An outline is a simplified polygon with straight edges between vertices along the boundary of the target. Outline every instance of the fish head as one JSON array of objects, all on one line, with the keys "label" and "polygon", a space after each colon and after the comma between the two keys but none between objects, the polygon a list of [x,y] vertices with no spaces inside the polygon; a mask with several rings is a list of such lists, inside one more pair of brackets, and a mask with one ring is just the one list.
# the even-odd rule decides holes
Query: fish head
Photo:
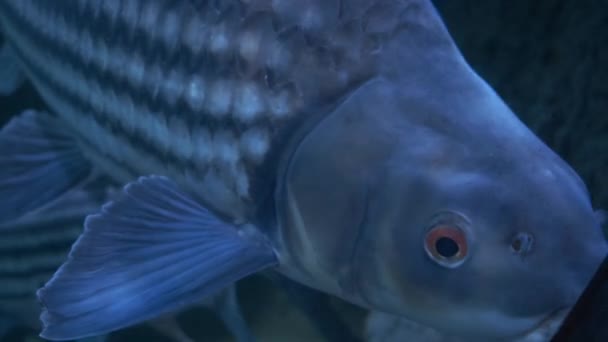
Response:
[{"label": "fish head", "polygon": [[367,227],[362,228],[372,245],[360,258],[360,285],[368,300],[385,306],[385,310],[407,316],[447,333],[484,340],[490,338],[512,338],[542,327],[552,320],[562,319],[579,297],[608,251],[597,214],[593,209],[585,184],[573,169],[527,128],[484,81],[470,73],[471,89],[464,91],[447,91],[432,98],[404,96],[397,106],[410,115],[402,124],[404,131],[372,186],[368,196]]},{"label": "fish head", "polygon": [[385,306],[387,311],[410,317],[444,332],[466,337],[497,338],[521,336],[553,319],[562,319],[583,291],[606,254],[606,244],[585,192],[577,178],[557,164],[550,167],[533,162],[520,168],[503,166],[491,172],[483,166],[476,170],[457,167],[437,171],[388,168],[376,199],[371,194],[368,222],[377,225],[373,228],[379,235],[361,261],[360,284],[369,301]]},{"label": "fish head", "polygon": [[[342,297],[373,309],[399,315],[449,334],[476,340],[511,338],[522,336],[564,316],[577,300],[608,251],[607,245],[584,183],[573,169],[529,130],[491,88],[465,65],[458,78],[440,77],[427,88],[420,79],[398,80],[378,79],[370,81],[353,93],[303,139],[291,160],[284,183],[291,195],[283,198],[283,203],[295,203],[299,222],[312,255],[314,267],[327,267],[327,274],[339,277]],[[425,74],[432,81],[432,73]]]}]

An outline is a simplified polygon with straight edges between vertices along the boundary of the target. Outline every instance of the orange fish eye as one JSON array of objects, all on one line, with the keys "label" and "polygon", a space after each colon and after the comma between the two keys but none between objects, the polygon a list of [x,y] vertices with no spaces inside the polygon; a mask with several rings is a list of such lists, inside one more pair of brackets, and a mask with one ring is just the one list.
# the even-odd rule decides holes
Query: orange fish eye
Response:
[{"label": "orange fish eye", "polygon": [[425,250],[430,258],[442,266],[452,268],[459,266],[464,260],[468,252],[468,247],[465,233],[458,227],[442,224],[431,229],[427,234],[425,240]]}]

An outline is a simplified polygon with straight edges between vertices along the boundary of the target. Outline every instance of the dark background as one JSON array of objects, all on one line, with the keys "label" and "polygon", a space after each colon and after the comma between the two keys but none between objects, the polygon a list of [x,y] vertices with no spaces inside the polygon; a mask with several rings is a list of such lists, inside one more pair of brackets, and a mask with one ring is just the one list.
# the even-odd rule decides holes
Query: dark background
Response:
[{"label": "dark background", "polygon": [[[574,167],[588,185],[595,208],[608,208],[608,0],[438,0],[436,3],[451,33],[467,59],[474,68],[505,100],[522,120],[527,124],[551,147]],[[284,298],[263,278],[253,276],[240,284],[240,293],[247,318],[264,341],[288,339],[279,330],[291,332],[290,341],[311,340],[310,326],[298,313],[294,313]],[[202,309],[182,319],[186,330],[198,340],[218,341],[224,337],[225,332],[216,318]],[[9,98],[0,98],[0,123],[27,107],[42,108],[42,104],[31,88],[27,86]],[[167,341],[163,337],[143,327],[135,327],[113,335],[110,341]],[[361,313],[351,309],[354,322],[360,327]],[[13,341],[20,341],[24,331],[15,331],[9,338]],[[272,337],[263,332],[275,328],[277,333]]]},{"label": "dark background", "polygon": [[536,132],[544,141],[570,163],[583,178],[589,187],[595,206],[608,209],[608,0],[544,0],[540,1],[514,0],[479,1],[475,0],[444,0],[437,2],[448,27],[467,59],[483,78],[490,83],[512,108],[518,116]]}]

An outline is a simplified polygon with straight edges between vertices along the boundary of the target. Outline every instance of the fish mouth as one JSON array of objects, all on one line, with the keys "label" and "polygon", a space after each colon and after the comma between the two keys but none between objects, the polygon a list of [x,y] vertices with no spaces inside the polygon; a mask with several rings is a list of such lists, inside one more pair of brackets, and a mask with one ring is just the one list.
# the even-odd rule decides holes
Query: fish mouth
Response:
[{"label": "fish mouth", "polygon": [[540,323],[517,339],[513,342],[530,342],[547,341],[551,339],[557,332],[561,326],[561,325],[572,308],[573,307],[563,307],[554,311],[544,318]]}]

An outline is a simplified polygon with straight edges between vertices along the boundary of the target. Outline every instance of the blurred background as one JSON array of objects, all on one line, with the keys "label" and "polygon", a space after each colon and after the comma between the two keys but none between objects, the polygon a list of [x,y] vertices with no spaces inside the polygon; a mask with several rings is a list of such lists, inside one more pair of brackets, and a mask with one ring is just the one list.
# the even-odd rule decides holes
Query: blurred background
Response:
[{"label": "blurred background", "polygon": [[[608,0],[545,0],[541,1],[519,0],[436,0],[436,4],[450,31],[469,63],[505,100],[519,117],[580,174],[588,186],[595,208],[608,208]],[[260,341],[321,341],[320,337],[302,313],[268,280],[260,276],[253,276],[238,283],[239,295],[245,316]],[[204,309],[195,309],[180,315],[180,321],[188,334],[197,341],[230,341],[230,337],[218,318]],[[23,86],[18,93],[8,98],[0,97],[0,124],[27,108],[45,108],[31,86]],[[151,341],[166,342],[171,341],[148,327],[140,326],[113,333],[108,341]],[[336,300],[337,306],[356,331],[361,332],[365,315],[363,311]],[[36,332],[23,329],[12,330],[1,342],[36,341]]]}]

